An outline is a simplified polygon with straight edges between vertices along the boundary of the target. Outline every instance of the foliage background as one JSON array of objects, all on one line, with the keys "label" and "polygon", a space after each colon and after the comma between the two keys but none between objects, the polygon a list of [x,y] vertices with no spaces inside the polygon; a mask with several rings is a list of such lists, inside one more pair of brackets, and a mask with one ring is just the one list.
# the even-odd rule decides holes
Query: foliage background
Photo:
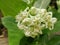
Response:
[{"label": "foliage background", "polygon": [[[53,35],[54,33],[60,31],[60,3],[58,3],[60,1],[57,0],[58,7],[58,10],[57,10],[51,6],[48,6],[51,0],[29,0],[32,1],[30,4],[27,4],[27,0],[0,0],[0,8],[4,16],[2,19],[2,22],[4,25],[8,30],[8,35],[9,45],[60,45],[60,35]],[[15,20],[15,17],[19,12],[23,10],[27,7],[32,7],[30,6],[34,6],[38,8],[45,8],[49,11],[52,11],[53,12],[53,16],[56,17],[57,17],[58,20],[55,26],[55,29],[51,31],[50,30],[49,32],[47,28],[44,32],[43,30],[44,34],[42,35],[40,35],[42,36],[34,39],[29,37],[30,38],[28,38],[24,36],[23,31],[21,31],[17,28]],[[39,41],[38,42],[38,43],[35,42]],[[46,8],[49,7],[48,9]],[[47,32],[48,32],[48,33],[47,34]],[[29,39],[30,39],[30,40],[29,41]],[[35,41],[35,39],[36,39],[36,40]]]}]

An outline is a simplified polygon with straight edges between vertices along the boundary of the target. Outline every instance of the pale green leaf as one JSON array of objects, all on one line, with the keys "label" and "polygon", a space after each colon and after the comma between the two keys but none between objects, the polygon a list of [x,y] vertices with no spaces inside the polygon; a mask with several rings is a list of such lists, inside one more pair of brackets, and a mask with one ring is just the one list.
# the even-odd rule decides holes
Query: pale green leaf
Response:
[{"label": "pale green leaf", "polygon": [[17,26],[14,18],[12,17],[4,17],[3,19],[2,17],[2,22],[4,25],[8,30],[8,37],[9,45],[19,45],[20,41],[23,37],[24,35],[22,30],[19,30]]},{"label": "pale green leaf", "polygon": [[35,7],[42,8],[47,8],[48,4],[49,6],[50,0],[37,0],[34,5]]},{"label": "pale green leaf", "polygon": [[21,0],[23,1],[27,3],[28,4],[30,4],[34,1],[32,0]]}]

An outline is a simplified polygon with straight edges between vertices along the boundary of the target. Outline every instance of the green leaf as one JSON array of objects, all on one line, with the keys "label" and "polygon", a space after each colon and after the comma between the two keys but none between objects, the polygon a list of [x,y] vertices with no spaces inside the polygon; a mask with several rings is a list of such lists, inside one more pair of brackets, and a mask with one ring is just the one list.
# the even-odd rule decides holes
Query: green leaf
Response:
[{"label": "green leaf", "polygon": [[36,37],[31,45],[46,45],[46,44],[48,41],[48,35],[47,34],[43,34],[41,35],[40,35]]},{"label": "green leaf", "polygon": [[32,43],[33,41],[34,43],[34,38],[30,37],[23,37],[20,42],[20,45],[31,45]]},{"label": "green leaf", "polygon": [[8,35],[9,45],[19,45],[20,41],[23,37],[24,35],[22,30],[19,30],[17,26],[14,18],[12,17],[7,17],[9,16],[2,18],[2,22],[7,29],[8,31]]},{"label": "green leaf", "polygon": [[0,7],[4,16],[11,16],[9,15],[14,16],[16,16],[20,11],[25,9],[27,6],[27,5],[24,1],[20,0],[0,0]]},{"label": "green leaf", "polygon": [[52,37],[47,43],[47,45],[60,45],[60,36],[58,35],[56,35]]},{"label": "green leaf", "polygon": [[41,35],[39,40],[39,44],[42,45],[46,45],[46,43],[48,40],[48,35],[47,34],[45,35]]},{"label": "green leaf", "polygon": [[60,20],[60,13],[56,11],[53,11],[53,16],[57,18],[57,20]]},{"label": "green leaf", "polygon": [[20,45],[46,45],[46,44],[48,40],[48,35],[39,35],[35,38],[27,37],[23,37],[21,40]]},{"label": "green leaf", "polygon": [[50,1],[51,0],[37,0],[34,5],[36,7],[41,8],[45,8],[49,5]]}]

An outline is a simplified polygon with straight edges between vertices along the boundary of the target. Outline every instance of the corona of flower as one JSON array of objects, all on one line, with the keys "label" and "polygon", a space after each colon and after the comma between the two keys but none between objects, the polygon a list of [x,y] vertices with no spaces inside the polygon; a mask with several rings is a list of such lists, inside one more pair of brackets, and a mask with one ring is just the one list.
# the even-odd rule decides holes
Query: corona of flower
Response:
[{"label": "corona of flower", "polygon": [[50,30],[54,29],[54,25],[57,20],[55,17],[52,17],[52,12],[47,12],[47,10],[45,9],[40,9],[35,7],[31,7],[31,9],[27,8],[23,11],[21,12],[17,15],[16,16],[16,20],[18,28],[24,30],[24,32],[25,36],[29,37],[33,37],[33,38],[37,36],[38,35],[43,33],[42,30],[48,28]]}]

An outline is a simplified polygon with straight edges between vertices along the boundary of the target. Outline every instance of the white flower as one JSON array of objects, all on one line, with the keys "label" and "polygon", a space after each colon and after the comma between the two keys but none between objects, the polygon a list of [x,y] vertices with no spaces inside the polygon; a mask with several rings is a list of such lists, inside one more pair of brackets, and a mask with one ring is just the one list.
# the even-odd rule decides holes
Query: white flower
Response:
[{"label": "white flower", "polygon": [[30,18],[26,18],[20,23],[23,24],[26,26],[30,25],[31,23],[31,19]]},{"label": "white flower", "polygon": [[31,9],[27,8],[23,11],[19,13],[16,17],[16,19],[17,25],[19,29],[23,29],[24,31],[25,36],[29,37],[33,37],[34,38],[40,34],[43,34],[42,30],[48,28],[50,30],[54,29],[54,24],[56,23],[57,19],[54,17],[52,17],[52,12],[47,12],[47,10],[45,9],[40,9],[35,7],[31,7]]},{"label": "white flower", "polygon": [[25,31],[27,32],[24,32],[27,37],[31,36],[31,32],[28,30]]},{"label": "white flower", "polygon": [[48,11],[45,9],[40,9],[40,13],[46,13]]},{"label": "white flower", "polygon": [[56,18],[52,18],[51,20],[53,24],[56,23],[57,19]]},{"label": "white flower", "polygon": [[22,11],[17,15],[16,16],[16,22],[22,21],[23,19],[28,17],[28,12],[26,11],[30,8],[27,7],[22,13]]}]

